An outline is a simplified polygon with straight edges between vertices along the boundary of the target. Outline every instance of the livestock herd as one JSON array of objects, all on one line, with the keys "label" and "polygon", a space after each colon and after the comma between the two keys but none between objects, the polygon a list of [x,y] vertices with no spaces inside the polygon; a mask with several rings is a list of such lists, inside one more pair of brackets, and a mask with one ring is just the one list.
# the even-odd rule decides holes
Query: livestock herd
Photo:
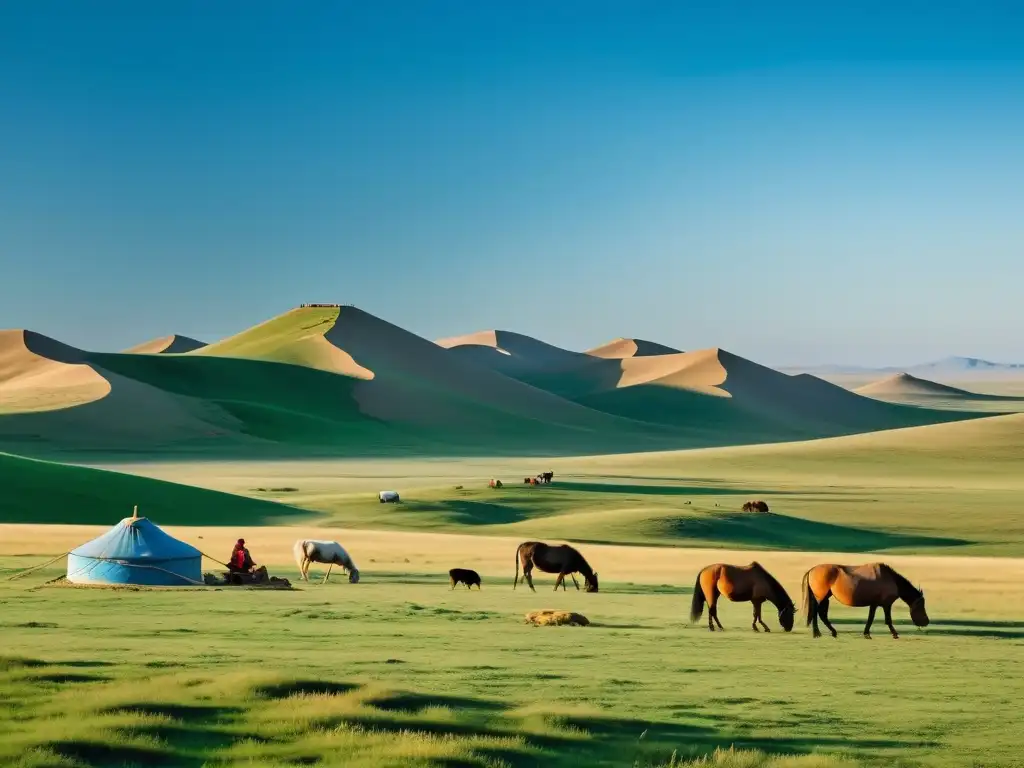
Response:
[{"label": "livestock herd", "polygon": [[[868,638],[878,607],[882,608],[885,622],[893,638],[899,637],[892,621],[891,608],[898,599],[909,605],[911,619],[917,627],[926,627],[929,623],[923,591],[913,586],[909,580],[885,563],[874,562],[856,566],[827,563],[814,566],[804,574],[801,586],[804,617],[808,626],[813,626],[813,637],[820,637],[819,619],[835,638],[838,633],[829,620],[829,602],[832,597],[845,606],[869,608],[868,618],[862,634]],[[793,629],[797,608],[781,583],[756,561],[744,566],[720,563],[707,566],[697,574],[691,603],[690,620],[699,621],[707,605],[709,631],[723,630],[717,608],[720,596],[734,602],[751,602],[753,609],[752,629],[770,632],[762,617],[762,605],[767,601],[776,608],[780,625],[787,633]],[[552,545],[536,541],[526,541],[516,549],[514,589],[524,580],[534,592],[533,570],[557,575],[554,589],[566,589],[566,576],[580,589],[575,574],[579,573],[584,579],[584,590],[589,593],[599,592],[598,575],[579,551],[570,545]],[[294,553],[302,578],[307,582],[310,563],[329,564],[326,581],[334,564],[348,573],[350,584],[359,582],[359,571],[351,557],[339,543],[330,541],[300,540],[295,542]],[[474,570],[453,567],[449,572],[451,589],[460,583],[481,589],[481,578]]]}]

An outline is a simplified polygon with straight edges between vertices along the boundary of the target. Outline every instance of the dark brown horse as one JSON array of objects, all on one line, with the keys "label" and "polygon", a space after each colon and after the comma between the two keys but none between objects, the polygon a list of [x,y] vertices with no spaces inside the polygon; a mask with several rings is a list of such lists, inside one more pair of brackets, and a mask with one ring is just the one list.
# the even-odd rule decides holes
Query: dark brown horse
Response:
[{"label": "dark brown horse", "polygon": [[762,500],[758,500],[754,501],[749,501],[743,504],[742,509],[745,512],[753,512],[753,511],[765,513],[769,512],[769,508],[766,502]]},{"label": "dark brown horse", "polygon": [[553,546],[541,542],[529,541],[519,545],[516,554],[516,573],[514,588],[520,583],[519,570],[521,563],[523,571],[523,577],[529,585],[531,590],[535,591],[532,579],[532,571],[535,567],[542,572],[559,574],[555,584],[555,591],[560,584],[565,591],[564,579],[567,574],[572,577],[577,589],[580,589],[573,574],[578,571],[585,578],[585,591],[590,592],[598,592],[598,577],[579,551],[568,545]]},{"label": "dark brown horse", "polygon": [[746,566],[719,564],[709,565],[699,572],[694,588],[690,616],[691,622],[696,622],[702,615],[705,601],[708,605],[708,625],[710,631],[715,631],[715,624],[723,630],[717,614],[717,605],[719,594],[734,602],[751,602],[753,606],[753,619],[752,628],[757,632],[759,622],[766,633],[771,631],[761,618],[762,603],[770,601],[777,609],[780,624],[786,632],[791,631],[794,624],[795,606],[783,587],[772,575],[756,561]]},{"label": "dark brown horse", "polygon": [[834,638],[838,633],[828,619],[829,598],[834,596],[840,603],[853,607],[869,607],[868,619],[863,631],[864,636],[870,639],[870,629],[879,605],[883,608],[885,621],[894,639],[899,637],[892,623],[891,607],[898,598],[909,604],[911,619],[917,627],[926,627],[930,621],[926,613],[924,593],[912,585],[910,581],[886,564],[877,562],[858,566],[848,566],[833,564],[821,564],[812,568],[804,575],[802,585],[806,623],[813,626],[813,637],[821,637],[817,621],[819,616]]}]

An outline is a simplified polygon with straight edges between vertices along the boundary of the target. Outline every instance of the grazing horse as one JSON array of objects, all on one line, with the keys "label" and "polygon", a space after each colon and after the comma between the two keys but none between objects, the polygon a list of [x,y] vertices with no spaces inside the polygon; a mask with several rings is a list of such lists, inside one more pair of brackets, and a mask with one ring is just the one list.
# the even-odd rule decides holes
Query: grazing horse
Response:
[{"label": "grazing horse", "polygon": [[757,632],[759,622],[766,633],[771,631],[763,621],[761,615],[762,604],[767,600],[777,608],[780,624],[786,632],[792,631],[796,607],[783,587],[763,566],[756,562],[746,566],[733,565],[721,563],[707,566],[698,573],[694,588],[690,614],[691,622],[696,622],[702,615],[705,601],[708,605],[708,625],[710,631],[715,631],[715,623],[721,631],[722,626],[718,618],[717,605],[719,594],[734,602],[751,602],[753,606],[753,619],[752,628]]},{"label": "grazing horse", "polygon": [[745,512],[758,512],[767,513],[769,512],[769,508],[766,502],[762,500],[757,500],[755,501],[749,501],[743,504],[742,510]]},{"label": "grazing horse", "polygon": [[308,583],[308,570],[312,562],[330,564],[322,583],[327,581],[334,563],[348,571],[349,583],[358,583],[360,576],[359,571],[349,554],[338,542],[317,540],[297,540],[293,547],[293,552],[302,577]]},{"label": "grazing horse", "polygon": [[592,569],[580,552],[568,545],[553,546],[541,542],[529,541],[519,545],[516,552],[516,574],[514,589],[520,581],[519,572],[520,562],[523,569],[523,578],[529,585],[531,590],[535,591],[532,578],[532,571],[534,567],[545,573],[554,573],[558,574],[555,584],[555,591],[560,584],[565,591],[565,575],[571,576],[578,590],[579,586],[573,574],[578,571],[585,578],[585,592],[598,592],[598,575]]},{"label": "grazing horse", "polygon": [[541,474],[542,480],[545,484],[550,484],[553,478],[554,472],[552,471],[548,471]]},{"label": "grazing horse", "polygon": [[926,612],[924,593],[912,585],[910,581],[886,564],[877,562],[856,566],[848,566],[833,564],[819,564],[808,571],[803,577],[802,586],[806,623],[813,626],[813,637],[821,637],[818,625],[819,616],[834,638],[838,633],[828,619],[829,598],[833,596],[842,604],[853,607],[869,607],[868,619],[863,631],[864,636],[870,639],[870,629],[879,605],[883,608],[885,621],[894,639],[899,637],[892,623],[891,607],[898,598],[909,604],[911,619],[917,627],[926,627],[930,622]]}]

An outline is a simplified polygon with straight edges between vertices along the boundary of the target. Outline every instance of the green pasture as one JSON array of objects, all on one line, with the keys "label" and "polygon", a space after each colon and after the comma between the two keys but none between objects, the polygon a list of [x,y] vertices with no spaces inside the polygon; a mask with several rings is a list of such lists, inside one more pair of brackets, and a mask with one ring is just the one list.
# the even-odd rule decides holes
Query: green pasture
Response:
[{"label": "green pasture", "polygon": [[[728,449],[550,460],[541,463],[518,460],[367,460],[361,461],[196,463],[119,465],[127,473],[29,460],[0,453],[0,523],[113,523],[137,505],[161,525],[264,525],[301,524],[388,530],[416,530],[566,539],[583,542],[783,550],[1018,556],[1024,554],[1024,517],[1019,512],[1024,486],[1024,416],[1015,416],[815,442]],[[523,486],[522,477],[549,467],[557,472],[552,486]],[[378,489],[394,487],[402,492],[402,505],[380,505],[376,499]],[[744,500],[767,499],[773,513],[761,515],[740,512]],[[503,489],[487,488],[488,477],[504,478]]]},{"label": "green pasture", "polygon": [[[1024,692],[1024,621],[1014,620],[1012,605],[980,619],[969,605],[934,606],[928,630],[914,630],[901,603],[894,612],[902,637],[893,641],[879,624],[871,641],[859,636],[865,611],[835,608],[840,638],[813,640],[802,626],[785,635],[769,613],[770,635],[749,629],[749,606],[726,604],[719,610],[727,632],[714,634],[685,622],[691,590],[673,585],[603,584],[601,594],[549,592],[550,580],[538,579],[538,593],[485,579],[482,591],[450,590],[444,576],[366,572],[357,586],[342,580],[292,591],[176,590],[116,590],[41,586],[61,572],[54,567],[16,581],[0,581],[0,628],[5,643],[0,665],[0,764],[18,766],[172,765],[177,766],[309,765],[382,766],[653,766],[678,765],[763,766],[1020,766],[1018,731],[1009,726]],[[588,627],[533,627],[523,624],[524,613],[541,607],[581,611],[594,623]],[[24,565],[11,557],[0,566]]]}]

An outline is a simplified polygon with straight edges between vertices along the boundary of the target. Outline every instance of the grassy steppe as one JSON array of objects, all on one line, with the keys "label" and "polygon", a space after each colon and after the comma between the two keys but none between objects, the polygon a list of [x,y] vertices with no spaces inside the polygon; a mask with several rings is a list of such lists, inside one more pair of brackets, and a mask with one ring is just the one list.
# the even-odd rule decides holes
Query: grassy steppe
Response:
[{"label": "grassy steppe", "polygon": [[[543,536],[583,541],[769,549],[898,552],[943,552],[968,555],[1024,556],[1024,520],[1018,511],[1024,487],[1024,416],[1012,416],[802,443],[708,450],[542,460],[470,459],[126,464],[114,467],[150,476],[279,502],[309,510],[321,524],[392,529],[463,531],[489,535]],[[521,477],[549,468],[556,470],[556,483],[549,487],[523,487]],[[774,513],[765,517],[739,513],[742,503],[751,498],[766,498]],[[401,490],[405,502],[397,506],[377,504],[376,491],[390,486]],[[507,486],[499,491],[485,487],[489,477],[502,478]],[[62,521],[76,521],[68,510]],[[163,522],[179,522],[173,515]]]},{"label": "grassy steppe", "polygon": [[[199,765],[494,766],[663,765],[729,747],[814,757],[778,765],[835,766],[843,755],[860,765],[1019,766],[1018,732],[1006,726],[1024,691],[1024,623],[1021,619],[1020,560],[987,567],[967,591],[960,590],[966,570],[904,558],[898,566],[927,587],[933,623],[926,632],[911,629],[902,603],[894,612],[903,637],[895,642],[879,627],[872,642],[859,637],[864,611],[834,608],[841,636],[814,641],[802,626],[789,635],[776,629],[768,635],[749,630],[749,606],[725,604],[720,611],[727,632],[716,634],[684,624],[690,591],[668,559],[644,575],[655,582],[603,581],[601,594],[549,592],[551,579],[538,578],[538,593],[511,589],[511,565],[488,557],[482,592],[449,591],[442,568],[481,557],[472,537],[450,544],[463,558],[434,563],[426,539],[379,545],[409,561],[398,574],[363,558],[361,584],[334,583],[288,592],[154,590],[124,591],[37,587],[56,570],[0,584],[5,659],[0,660],[0,763],[20,766]],[[595,624],[586,628],[530,628],[521,622],[525,611],[552,607],[583,611]],[[799,570],[788,554],[763,560],[790,585]],[[643,551],[619,550],[620,569],[651,567]],[[760,766],[760,757],[734,754],[721,765]],[[612,551],[585,550],[604,571]],[[700,561],[679,551],[686,569]],[[374,551],[356,542],[359,555]]]}]

